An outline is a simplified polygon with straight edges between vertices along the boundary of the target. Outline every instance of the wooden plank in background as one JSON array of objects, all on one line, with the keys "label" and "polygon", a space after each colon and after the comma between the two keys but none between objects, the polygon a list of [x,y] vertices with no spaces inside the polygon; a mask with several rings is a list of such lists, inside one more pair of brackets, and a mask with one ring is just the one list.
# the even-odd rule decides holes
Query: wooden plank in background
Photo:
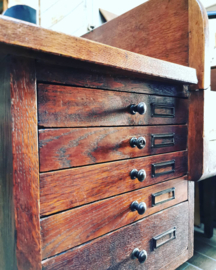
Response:
[{"label": "wooden plank in background", "polygon": [[[44,29],[32,24],[14,20],[5,16],[0,16],[0,49],[3,45],[3,50],[8,52],[10,46],[5,46],[5,44],[9,45],[13,45],[13,54],[18,53],[19,49],[23,49],[25,54],[28,54],[27,48],[31,49],[31,56],[32,58],[33,51],[47,53],[47,55],[59,55],[72,59],[80,60],[87,63],[97,64],[99,68],[105,66],[107,70],[121,70],[125,72],[130,72],[130,77],[134,74],[142,75],[142,78],[148,77],[166,80],[168,82],[173,81],[188,83],[197,83],[196,70],[190,68],[152,58],[138,54],[136,54],[84,39],[74,37]],[[5,31],[7,31],[7,35],[5,35]],[[27,35],[29,39],[25,39]],[[20,30],[17,32],[17,27]]]}]

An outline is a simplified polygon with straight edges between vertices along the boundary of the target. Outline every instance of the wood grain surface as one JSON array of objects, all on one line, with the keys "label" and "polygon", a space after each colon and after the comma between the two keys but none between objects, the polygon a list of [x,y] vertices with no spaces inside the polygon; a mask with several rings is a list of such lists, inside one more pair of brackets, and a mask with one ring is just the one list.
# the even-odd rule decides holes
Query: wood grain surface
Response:
[{"label": "wood grain surface", "polygon": [[[126,51],[88,40],[59,33],[30,24],[22,21],[9,18],[5,16],[0,16],[0,30],[0,48],[2,46],[5,51],[10,50],[12,45],[14,54],[19,53],[21,54],[20,49],[24,49],[22,50],[31,57],[31,54],[35,52],[41,52],[47,55],[59,56],[73,60],[78,60],[90,63],[96,64],[103,67],[128,71],[134,74],[142,74],[143,76],[149,76],[152,78],[162,78],[166,80],[188,83],[197,83],[196,70],[190,68],[152,58],[142,55]],[[6,31],[8,35],[4,35]],[[27,53],[29,49],[31,53]]]},{"label": "wood grain surface", "polygon": [[15,226],[16,232],[15,236],[16,242],[16,248],[17,266],[18,270],[37,270],[41,269],[41,250],[39,216],[39,172],[38,149],[37,120],[36,86],[36,82],[34,66],[34,62],[30,60],[13,58],[9,58],[8,63],[10,66],[10,83],[11,101],[12,129],[12,141],[13,163],[13,171],[9,172],[13,174],[13,194],[15,217]]},{"label": "wood grain surface", "polygon": [[[77,206],[112,196],[122,193],[137,189],[170,179],[179,177],[185,175],[187,172],[187,151],[181,152],[171,153],[148,157],[132,159],[124,161],[121,161],[83,167],[40,174],[40,212],[42,216],[47,215],[68,209]],[[161,164],[161,162],[171,161],[175,159],[175,171],[171,173],[167,173],[163,175],[152,177],[152,164]],[[146,179],[141,183],[137,178],[132,180],[129,173],[134,169],[140,170],[144,169],[146,173]],[[167,166],[162,166],[164,172],[171,171],[165,167]]]},{"label": "wood grain surface", "polygon": [[[146,127],[127,127],[105,128],[78,128],[71,129],[67,128],[55,129],[43,129],[39,130],[39,142],[40,164],[40,172],[55,170],[66,168],[109,161],[129,158],[150,155],[176,151],[185,150],[187,146],[187,126],[148,126]],[[151,147],[152,134],[173,134],[175,142],[173,146],[161,147]],[[143,149],[133,148],[130,145],[130,140],[134,137],[145,137],[146,141],[146,145]],[[161,139],[156,142],[157,144],[162,143],[171,142],[173,139]]]},{"label": "wood grain surface", "polygon": [[41,62],[37,62],[36,65],[37,79],[41,82],[49,82],[77,86],[92,88],[106,89],[122,91],[131,92],[153,94],[164,96],[189,97],[188,87],[184,86],[180,84],[172,84],[161,81],[159,82],[155,81],[151,81],[141,78],[133,78],[133,74],[130,74],[130,76],[125,77],[118,75],[114,72],[104,73],[94,71],[94,73],[90,67],[88,70],[68,67]]},{"label": "wood grain surface", "polygon": [[130,51],[153,57],[175,63],[187,66],[188,64],[188,0],[177,0],[173,1],[165,0],[151,0],[135,8],[90,32],[82,37],[105,44]]},{"label": "wood grain surface", "polygon": [[12,140],[12,124],[11,107],[10,84],[10,76],[9,71],[7,67],[7,59],[0,60],[0,79],[1,83],[0,98],[0,150],[1,154],[0,163],[0,269],[14,270],[17,264],[16,259],[15,220],[14,210],[13,191],[13,167]]},{"label": "wood grain surface", "polygon": [[189,14],[188,12],[189,20],[189,36],[188,34],[189,42],[189,49],[188,53],[189,55],[188,59],[189,66],[195,68],[197,72],[198,84],[191,87],[191,90],[196,89],[205,89],[209,88],[210,84],[210,66],[211,52],[209,44],[209,31],[208,18],[206,10],[200,0],[188,0],[188,8]]},{"label": "wood grain surface", "polygon": [[188,165],[189,179],[193,181],[196,181],[200,179],[203,173],[203,159],[204,149],[203,138],[204,124],[203,119],[204,121],[204,92],[205,91],[202,90],[198,91],[192,91],[190,95],[189,102],[189,110],[188,133]]},{"label": "wood grain surface", "polygon": [[208,19],[206,11],[202,4],[199,0],[177,0],[173,1],[165,0],[150,0],[124,14],[84,35],[83,37],[92,40],[119,48],[179,64],[192,67],[196,69],[198,78],[198,84],[192,89],[207,89],[210,84],[210,57],[208,25]]},{"label": "wood grain surface", "polygon": [[[131,223],[144,217],[181,202],[187,200],[187,181],[180,179],[168,181],[142,189],[90,204],[41,219],[40,223],[41,227],[42,253],[43,259],[52,256],[105,234],[116,229]],[[176,192],[175,199],[162,203],[152,207],[152,193],[154,193],[168,189],[175,187]],[[144,215],[139,215],[137,211],[133,212],[130,210],[130,206],[133,201],[144,202],[146,203],[147,209]]]},{"label": "wood grain surface", "polygon": [[[97,126],[148,125],[175,124],[183,124],[187,123],[188,117],[188,100],[168,97],[161,97],[150,95],[137,94],[108,91],[85,88],[71,87],[59,85],[39,84],[38,87],[38,122],[41,127],[56,127]],[[133,104],[137,105],[141,102],[144,102],[146,106],[146,111],[143,116],[137,112],[135,115],[131,114],[129,107]]]},{"label": "wood grain surface", "polygon": [[[99,270],[116,269],[133,270],[174,269],[180,265],[182,261],[184,261],[188,258],[187,254],[188,240],[188,203],[186,202],[153,215],[135,223],[127,226],[105,236],[97,239],[79,247],[73,249],[60,255],[43,261],[42,263],[45,270],[63,270],[76,269],[83,270],[90,269]],[[154,251],[152,249],[152,238],[174,227],[177,227],[176,234],[176,239],[169,242]],[[147,251],[148,257],[144,264],[140,264],[137,259],[133,260],[131,258],[131,254],[134,248]]]}]

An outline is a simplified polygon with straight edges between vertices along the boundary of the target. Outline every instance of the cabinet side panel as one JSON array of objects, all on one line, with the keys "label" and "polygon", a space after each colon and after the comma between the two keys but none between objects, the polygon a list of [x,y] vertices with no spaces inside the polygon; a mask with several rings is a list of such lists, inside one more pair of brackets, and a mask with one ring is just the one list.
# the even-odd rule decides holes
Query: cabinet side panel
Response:
[{"label": "cabinet side panel", "polygon": [[16,238],[16,247],[17,265],[19,270],[36,270],[41,269],[41,256],[40,237],[39,214],[39,173],[38,150],[37,121],[37,100],[36,89],[35,68],[34,61],[30,60],[15,58],[11,58],[9,63],[11,76],[10,78],[11,96],[12,128],[12,140],[13,162],[13,175],[15,214]]},{"label": "cabinet side panel", "polygon": [[16,269],[15,242],[15,223],[14,219],[13,196],[13,178],[12,174],[13,170],[12,159],[12,136],[11,111],[10,88],[10,80],[9,73],[6,67],[6,62],[4,58],[0,63],[0,80],[1,84],[0,91],[0,268],[3,269],[12,270]]}]

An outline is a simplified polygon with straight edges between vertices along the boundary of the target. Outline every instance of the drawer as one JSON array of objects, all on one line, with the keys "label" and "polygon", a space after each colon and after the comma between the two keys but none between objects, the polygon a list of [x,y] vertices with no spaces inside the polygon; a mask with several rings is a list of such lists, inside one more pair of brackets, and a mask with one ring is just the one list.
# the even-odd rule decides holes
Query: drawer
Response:
[{"label": "drawer", "polygon": [[[188,117],[188,100],[183,98],[163,97],[151,95],[110,91],[73,87],[60,85],[38,84],[38,110],[39,108],[38,121],[39,125],[45,127],[74,127],[81,126],[85,127],[90,126],[111,126],[134,125],[148,125],[171,124],[183,124],[187,123]],[[140,106],[131,107],[130,107],[132,104]]]},{"label": "drawer", "polygon": [[[42,253],[43,259],[57,254],[66,250],[84,243],[128,224],[166,208],[187,200],[187,181],[181,179],[177,179],[161,183],[135,191],[93,203],[57,214],[42,218],[40,223],[41,229]],[[137,200],[138,204],[134,203],[134,211],[132,211],[131,204]],[[145,209],[143,203],[147,204],[146,205]],[[156,227],[159,224],[155,224]]]},{"label": "drawer", "polygon": [[178,152],[165,154],[120,161],[94,165],[77,168],[44,173],[40,173],[40,213],[42,216],[51,214],[65,210],[74,207],[102,199],[154,184],[166,180],[173,179],[187,174],[187,151]]},{"label": "drawer", "polygon": [[[105,270],[109,269],[128,270],[148,270],[163,269],[171,264],[175,265],[175,261],[179,256],[187,254],[188,242],[188,226],[189,222],[188,207],[188,202],[183,203],[168,209],[141,220],[95,240],[81,246],[68,251],[62,254],[46,260],[42,262],[43,268],[45,270],[67,270],[71,269],[88,270]],[[132,253],[135,248],[147,251],[147,258],[144,263],[140,263],[136,258],[132,260]],[[174,267],[168,268],[165,269],[174,269]]]},{"label": "drawer", "polygon": [[[97,163],[110,161],[157,154],[185,150],[187,146],[187,126],[148,126],[146,127],[129,127],[97,128],[76,128],[72,129],[68,128],[54,129],[43,129],[39,130],[39,143],[40,165],[40,171],[43,172]],[[132,144],[131,142],[131,138],[135,138]]]}]

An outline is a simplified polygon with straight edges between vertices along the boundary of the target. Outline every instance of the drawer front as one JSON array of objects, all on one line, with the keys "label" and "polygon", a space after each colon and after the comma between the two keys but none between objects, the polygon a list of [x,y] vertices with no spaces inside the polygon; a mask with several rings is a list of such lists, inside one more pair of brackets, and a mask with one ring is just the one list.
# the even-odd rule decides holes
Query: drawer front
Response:
[{"label": "drawer front", "polygon": [[40,171],[42,172],[61,169],[97,163],[143,156],[176,151],[185,150],[187,146],[187,126],[150,126],[146,127],[125,127],[103,128],[86,128],[68,129],[64,128],[60,129],[51,129],[39,130],[39,142],[40,164]]},{"label": "drawer front", "polygon": [[[166,208],[187,200],[187,181],[180,179],[175,179],[142,189],[97,202],[73,209],[41,219],[41,223],[42,257],[45,258],[52,256],[105,234],[147,216]],[[146,205],[145,209],[143,203],[147,204]],[[134,203],[137,200],[138,204]],[[145,212],[142,210],[146,209]]]},{"label": "drawer front", "polygon": [[187,172],[187,151],[181,151],[183,152],[178,152],[139,158],[102,164],[88,166],[77,168],[45,173],[40,173],[40,213],[42,216],[51,214],[65,210],[74,207],[130,191],[154,184],[165,180],[172,179],[185,175]]},{"label": "drawer front", "polygon": [[[185,253],[187,254],[188,242],[188,202],[183,203],[146,218],[133,224],[120,229],[108,235],[104,236],[89,243],[73,249],[60,255],[42,262],[44,270],[67,270],[72,269],[87,270],[105,270],[109,269],[128,270],[142,270],[161,269],[175,261],[177,257]],[[140,263],[136,258],[132,260],[132,253],[135,248],[147,251],[147,258],[144,263]],[[175,229],[175,232],[168,232]]]},{"label": "drawer front", "polygon": [[169,97],[162,97],[151,95],[118,92],[84,88],[72,87],[60,85],[39,84],[38,87],[39,97],[38,101],[39,115],[39,125],[45,127],[52,127],[103,126],[139,125],[179,124],[183,124],[187,123],[188,111],[188,100],[186,99]]}]

